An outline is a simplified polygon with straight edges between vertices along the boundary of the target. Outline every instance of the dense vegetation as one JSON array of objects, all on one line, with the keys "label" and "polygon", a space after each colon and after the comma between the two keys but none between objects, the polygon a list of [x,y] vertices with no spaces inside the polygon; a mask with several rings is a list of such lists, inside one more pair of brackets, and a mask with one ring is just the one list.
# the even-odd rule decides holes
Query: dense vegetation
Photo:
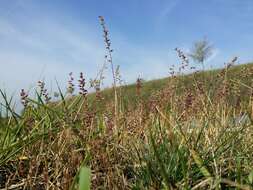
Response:
[{"label": "dense vegetation", "polygon": [[[224,69],[202,72],[196,72],[186,75],[181,72],[169,78],[145,82],[139,79],[136,84],[115,87],[101,91],[97,88],[96,92],[88,95],[85,90],[85,82],[83,74],[79,79],[80,95],[74,97],[72,88],[66,95],[59,89],[58,94],[61,100],[53,103],[45,89],[45,84],[40,81],[36,98],[31,98],[23,89],[21,96],[24,109],[20,115],[13,111],[11,99],[1,90],[1,95],[5,101],[2,106],[2,115],[0,119],[0,187],[14,189],[78,189],[79,178],[87,178],[87,175],[79,175],[80,168],[86,167],[91,169],[91,189],[252,189],[253,179],[253,64],[248,64],[236,66],[232,63],[228,63]],[[71,88],[73,80],[72,74],[69,83]]]}]

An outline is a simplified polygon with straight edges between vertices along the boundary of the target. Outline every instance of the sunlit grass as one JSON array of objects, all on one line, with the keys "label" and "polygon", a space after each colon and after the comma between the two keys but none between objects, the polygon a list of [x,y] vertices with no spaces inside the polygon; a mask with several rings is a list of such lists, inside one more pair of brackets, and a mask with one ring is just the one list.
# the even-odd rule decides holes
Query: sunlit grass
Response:
[{"label": "sunlit grass", "polygon": [[[113,89],[109,89],[99,92],[99,96],[95,93],[91,94],[74,96],[70,94],[65,94],[64,90],[58,89],[60,101],[47,103],[43,94],[38,91],[35,98],[28,96],[28,103],[21,114],[17,114],[13,109],[13,100],[1,90],[2,101],[2,112],[0,120],[0,180],[1,188],[7,187],[56,189],[77,189],[82,187],[96,189],[239,189],[251,189],[253,178],[253,155],[252,94],[253,64],[247,64],[223,70],[208,71],[147,82],[142,83],[138,93],[135,84],[124,86],[118,86],[117,93],[118,97],[117,102],[118,106],[117,125],[115,123]],[[91,169],[84,169],[84,165]]]}]

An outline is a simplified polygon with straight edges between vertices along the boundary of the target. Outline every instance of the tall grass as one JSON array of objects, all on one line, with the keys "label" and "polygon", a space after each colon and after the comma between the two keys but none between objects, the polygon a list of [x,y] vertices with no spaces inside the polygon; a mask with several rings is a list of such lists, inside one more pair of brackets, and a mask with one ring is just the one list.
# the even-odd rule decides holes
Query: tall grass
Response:
[{"label": "tall grass", "polygon": [[[181,63],[180,70],[170,69],[172,77],[148,82],[138,79],[136,84],[124,86],[116,86],[116,80],[112,89],[99,90],[102,81],[92,80],[92,86],[96,88],[96,92],[87,95],[87,86],[84,73],[79,74],[79,95],[75,95],[74,74],[70,74],[66,92],[59,88],[57,93],[60,99],[53,102],[43,81],[39,82],[35,98],[22,89],[20,96],[24,107],[20,115],[13,110],[13,100],[4,91],[0,91],[3,100],[0,121],[0,187],[12,189],[116,189],[252,189],[253,183],[253,80],[253,65],[249,64],[237,66],[228,62],[225,69],[201,72],[195,72],[192,68],[192,73],[186,75],[182,69],[191,67],[190,62],[186,61],[181,50],[177,49],[180,53]],[[103,79],[101,71],[98,76]]]}]

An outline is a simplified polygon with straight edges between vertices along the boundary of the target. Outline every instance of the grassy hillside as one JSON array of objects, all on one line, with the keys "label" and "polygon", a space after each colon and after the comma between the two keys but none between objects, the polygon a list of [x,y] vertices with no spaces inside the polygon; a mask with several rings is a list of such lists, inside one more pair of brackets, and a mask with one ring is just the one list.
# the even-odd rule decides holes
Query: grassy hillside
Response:
[{"label": "grassy hillside", "polygon": [[[186,91],[191,91],[192,93],[196,93],[196,85],[199,84],[207,94],[209,93],[213,93],[218,90],[219,86],[222,89],[225,77],[227,77],[226,80],[227,86],[230,88],[237,88],[239,94],[241,99],[245,100],[249,98],[251,91],[252,82],[253,74],[253,63],[249,63],[247,64],[243,64],[231,67],[232,68],[226,69],[227,68],[221,69],[211,70],[203,72],[194,72],[190,74],[182,74],[175,78],[171,77],[149,81],[142,81],[141,86],[139,90],[139,95],[136,84],[132,84],[123,86],[118,88],[119,94],[122,94],[122,102],[128,106],[133,106],[139,103],[139,100],[143,101],[146,103],[154,96],[161,95],[167,91],[174,90],[176,89],[176,92],[181,98]],[[109,89],[102,90],[103,104],[113,101],[113,88]],[[95,94],[91,94],[89,97],[92,102],[95,98]],[[231,104],[236,102],[233,101],[228,101]],[[227,76],[220,76],[224,73]],[[210,94],[211,98],[213,96]]]},{"label": "grassy hillside", "polygon": [[[87,95],[82,89],[83,95],[67,97],[59,90],[61,101],[57,102],[50,102],[44,86],[33,100],[24,92],[21,97],[25,108],[21,115],[16,114],[11,108],[10,99],[1,91],[5,101],[4,106],[8,111],[9,118],[0,118],[0,188],[25,189],[79,189],[80,185],[89,186],[90,180],[92,189],[248,189],[252,189],[253,180],[253,69],[253,64],[235,66],[231,65],[223,69],[203,72],[197,72],[187,75],[181,74],[173,77],[124,86],[105,90]],[[114,97],[115,89],[117,96],[116,102]]]}]

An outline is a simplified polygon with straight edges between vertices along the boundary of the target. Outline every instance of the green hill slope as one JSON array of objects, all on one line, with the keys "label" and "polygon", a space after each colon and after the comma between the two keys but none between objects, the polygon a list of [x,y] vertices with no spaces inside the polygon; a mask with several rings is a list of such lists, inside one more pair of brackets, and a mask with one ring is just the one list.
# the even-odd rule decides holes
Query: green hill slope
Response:
[{"label": "green hill slope", "polygon": [[[253,63],[248,63],[234,66],[229,68],[219,69],[202,72],[196,72],[189,74],[180,75],[175,78],[171,77],[149,81],[142,81],[141,86],[138,93],[137,84],[132,84],[123,86],[117,88],[118,93],[124,104],[135,106],[139,100],[141,100],[147,103],[152,97],[160,94],[161,95],[167,91],[171,91],[175,89],[178,96],[184,96],[187,90],[193,92],[191,93],[196,93],[196,84],[203,88],[202,90],[207,92],[209,96],[213,96],[224,85],[224,81],[225,79],[228,87],[229,85],[230,90],[238,91],[237,94],[242,100],[246,100],[250,95],[253,82]],[[101,92],[103,99],[103,104],[107,104],[112,101],[114,96],[113,89],[106,89]],[[95,94],[91,94],[89,97],[91,101],[95,99]],[[231,96],[231,105],[234,105],[233,99]],[[238,89],[230,89],[233,88],[238,88],[235,86],[239,86]]]}]

